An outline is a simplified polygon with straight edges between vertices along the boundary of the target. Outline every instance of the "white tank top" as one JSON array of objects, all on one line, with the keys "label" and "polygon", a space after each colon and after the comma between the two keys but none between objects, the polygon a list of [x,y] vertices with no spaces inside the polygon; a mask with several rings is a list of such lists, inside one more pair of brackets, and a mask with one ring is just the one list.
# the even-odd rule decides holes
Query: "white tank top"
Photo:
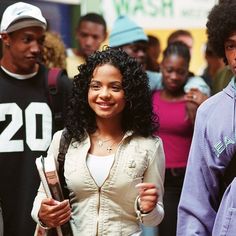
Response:
[{"label": "white tank top", "polygon": [[90,173],[98,186],[101,187],[104,182],[109,174],[111,167],[114,161],[114,154],[107,156],[98,156],[90,154],[88,154],[87,161],[87,165],[90,172]]}]

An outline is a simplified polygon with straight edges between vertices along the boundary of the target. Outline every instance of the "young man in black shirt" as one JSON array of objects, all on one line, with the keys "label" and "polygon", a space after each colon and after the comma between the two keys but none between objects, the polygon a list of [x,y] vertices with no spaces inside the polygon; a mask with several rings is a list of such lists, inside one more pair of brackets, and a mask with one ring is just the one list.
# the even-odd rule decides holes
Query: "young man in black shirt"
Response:
[{"label": "young man in black shirt", "polygon": [[[38,7],[23,2],[19,2],[7,7],[2,16],[0,31],[1,38],[3,46],[3,55],[1,60],[0,75],[0,197],[2,205],[4,228],[4,235],[11,236],[32,236],[34,232],[35,226],[30,214],[34,197],[36,194],[39,183],[39,177],[36,169],[35,162],[36,157],[46,154],[54,129],[54,116],[51,108],[47,83],[47,69],[39,63],[41,55],[46,27],[46,21]],[[64,109],[71,87],[71,82],[65,75],[58,79],[58,98],[61,102],[62,114],[64,114]]]}]

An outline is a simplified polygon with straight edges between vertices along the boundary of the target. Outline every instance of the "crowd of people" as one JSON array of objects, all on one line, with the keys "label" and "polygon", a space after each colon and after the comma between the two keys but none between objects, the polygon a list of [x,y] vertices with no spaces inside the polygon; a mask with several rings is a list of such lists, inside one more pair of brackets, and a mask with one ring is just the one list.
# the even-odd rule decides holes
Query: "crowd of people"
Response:
[{"label": "crowd of people", "polygon": [[[7,6],[2,16],[0,28],[0,37],[2,48],[0,78],[0,236],[49,236],[53,230],[69,222],[72,231],[71,235],[93,236],[100,235],[162,236],[221,235],[233,236],[235,232],[235,174],[236,164],[234,154],[236,150],[235,107],[236,87],[235,83],[236,67],[236,2],[229,0],[222,0],[213,7],[208,15],[207,24],[206,60],[208,64],[202,75],[196,75],[189,70],[194,39],[190,31],[181,29],[176,30],[168,37],[166,49],[162,49],[159,39],[152,35],[147,35],[143,28],[126,15],[119,16],[115,21],[109,33],[104,18],[98,13],[89,13],[81,16],[75,29],[74,36],[78,44],[77,48],[66,48],[60,35],[48,29],[46,20],[41,9],[29,3],[19,2]],[[57,169],[61,168],[59,161],[61,153],[61,140],[70,136],[62,168],[64,181],[60,183],[68,193],[62,202],[48,197],[39,176],[35,163],[36,157],[43,156],[56,163]],[[59,69],[60,73],[53,77],[51,73],[55,69]],[[108,45],[101,47],[106,39]]]}]

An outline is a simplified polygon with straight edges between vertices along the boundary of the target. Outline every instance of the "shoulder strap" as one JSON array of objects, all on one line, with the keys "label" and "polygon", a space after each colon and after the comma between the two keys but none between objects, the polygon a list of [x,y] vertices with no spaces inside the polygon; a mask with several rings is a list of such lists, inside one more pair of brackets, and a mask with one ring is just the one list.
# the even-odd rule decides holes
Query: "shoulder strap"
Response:
[{"label": "shoulder strap", "polygon": [[61,185],[64,197],[64,198],[68,199],[69,197],[69,191],[67,187],[67,185],[65,179],[64,172],[64,168],[65,156],[67,152],[71,141],[71,137],[68,132],[66,128],[64,128],[64,129],[61,136],[59,148],[59,153],[57,159],[59,163],[59,168],[58,172],[59,178]]},{"label": "shoulder strap", "polygon": [[58,91],[57,80],[59,76],[60,72],[61,74],[61,69],[59,68],[55,68],[57,67],[49,69],[48,74],[48,86],[50,94],[56,94]]},{"label": "shoulder strap", "polygon": [[58,80],[61,75],[63,71],[62,69],[58,68],[54,67],[56,68],[50,68],[48,71],[47,79],[48,93],[48,97],[49,101],[54,117],[55,126],[56,130],[61,129],[62,119],[63,121],[62,114],[62,106],[60,98],[58,94],[59,92]]}]

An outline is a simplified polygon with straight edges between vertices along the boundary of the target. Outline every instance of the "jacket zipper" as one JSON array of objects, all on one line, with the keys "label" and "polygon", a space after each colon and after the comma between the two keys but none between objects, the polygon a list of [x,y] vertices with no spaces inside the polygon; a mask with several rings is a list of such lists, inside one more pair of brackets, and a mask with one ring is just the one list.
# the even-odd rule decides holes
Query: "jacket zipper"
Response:
[{"label": "jacket zipper", "polygon": [[99,187],[98,190],[98,201],[97,216],[97,226],[96,235],[98,236],[99,221],[100,213],[99,215],[100,211],[99,213],[100,209],[100,201],[101,187]]}]

